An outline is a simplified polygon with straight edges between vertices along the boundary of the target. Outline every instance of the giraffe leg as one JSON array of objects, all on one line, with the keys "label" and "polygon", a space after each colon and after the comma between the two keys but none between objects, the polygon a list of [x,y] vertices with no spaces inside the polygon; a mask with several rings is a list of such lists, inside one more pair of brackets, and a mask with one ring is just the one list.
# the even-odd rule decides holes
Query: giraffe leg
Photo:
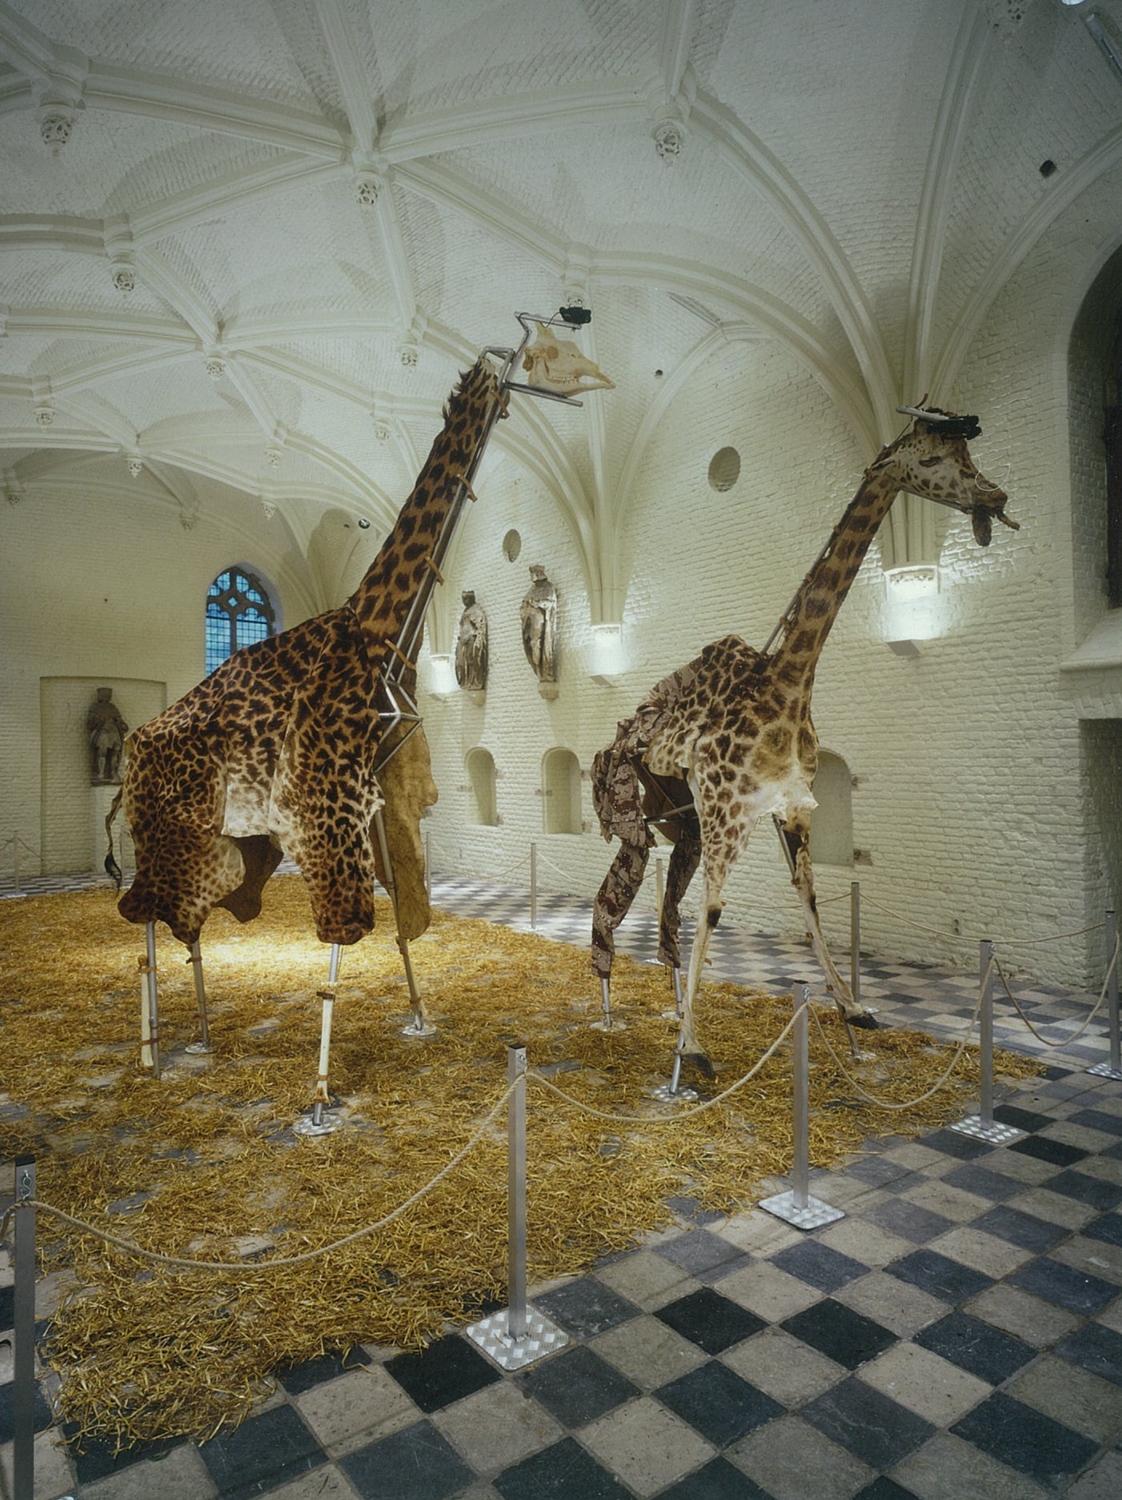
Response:
[{"label": "giraffe leg", "polygon": [[186,1052],[194,1054],[205,1054],[211,1051],[209,1027],[200,944],[197,939],[189,948],[190,955],[188,962],[192,965],[197,1007],[200,1025],[200,1039],[187,1045]]},{"label": "giraffe leg", "polygon": [[642,884],[649,856],[648,845],[622,842],[594,900],[592,917],[591,960],[593,973],[603,980],[609,980],[615,950],[614,933],[629,911]]},{"label": "giraffe leg", "polygon": [[394,912],[397,944],[400,951],[411,1002],[412,1018],[405,1028],[403,1034],[415,1038],[426,1038],[435,1034],[436,1029],[430,1022],[415,979],[407,940],[402,933],[399,915],[398,889],[389,848],[383,811],[380,807],[373,817],[381,859],[381,873]]},{"label": "giraffe leg", "polygon": [[701,908],[690,956],[690,961],[681,1018],[681,1030],[677,1049],[683,1061],[691,1063],[710,1080],[717,1075],[708,1056],[698,1043],[694,1019],[694,1004],[698,991],[711,933],[719,921],[722,909],[720,897],[724,874],[711,873],[707,860],[703,875]]},{"label": "giraffe leg", "polygon": [[660,921],[658,957],[663,964],[675,970],[680,969],[680,947],[679,943],[680,907],[700,861],[701,851],[700,836],[690,831],[683,831],[674,845],[670,856]]},{"label": "giraffe leg", "polygon": [[826,978],[826,984],[843,1018],[849,1025],[867,1029],[877,1029],[877,1022],[853,996],[851,989],[834,964],[823,935],[818,914],[813,874],[809,853],[809,821],[805,813],[795,813],[784,819],[775,818],[777,830],[791,870],[793,884],[799,897],[813,950]]}]

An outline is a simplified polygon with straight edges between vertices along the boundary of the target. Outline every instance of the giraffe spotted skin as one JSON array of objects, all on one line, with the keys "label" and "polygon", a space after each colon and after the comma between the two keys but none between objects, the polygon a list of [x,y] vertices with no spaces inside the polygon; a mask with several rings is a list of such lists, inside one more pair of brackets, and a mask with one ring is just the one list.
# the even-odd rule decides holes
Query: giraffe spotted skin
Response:
[{"label": "giraffe spotted skin", "polygon": [[677,968],[679,903],[699,862],[703,872],[703,892],[685,992],[680,1052],[710,1077],[713,1065],[697,1041],[694,1008],[710,934],[721,918],[723,887],[758,818],[771,814],[779,828],[814,951],[840,1012],[852,1025],[875,1026],[833,963],[821,931],[808,846],[819,745],[810,712],[814,676],[821,650],[877,530],[900,489],[970,513],[976,539],[987,546],[995,517],[1016,530],[1004,513],[1007,496],[977,473],[965,439],[978,433],[976,421],[930,410],[876,458],[780,624],[779,644],[764,655],[733,634],[709,644],[696,659],[658,684],[593,762],[594,796],[604,838],[620,837],[621,846],[593,904],[592,968],[602,979],[610,975],[615,931],[635,898],[646,868],[654,825],[674,842],[660,924],[660,960]]},{"label": "giraffe spotted skin", "polygon": [[[308,889],[318,937],[326,943],[354,944],[374,925],[374,882],[380,860],[370,824],[386,798],[378,776],[384,727],[379,710],[390,710],[382,673],[418,596],[433,577],[430,559],[495,421],[505,415],[506,401],[491,363],[482,355],[449,398],[442,429],[393,528],[355,593],[344,605],[236,653],[198,686],[130,736],[121,805],[136,848],[136,877],[118,905],[121,915],[135,924],[163,920],[179,940],[192,945],[211,909],[223,904],[242,922],[258,915],[262,887],[285,851],[298,863]],[[398,786],[401,803],[387,820],[391,854],[410,899],[409,934],[416,937],[429,923],[417,819],[436,796],[421,727],[407,741],[402,768],[386,762],[385,784]]]}]

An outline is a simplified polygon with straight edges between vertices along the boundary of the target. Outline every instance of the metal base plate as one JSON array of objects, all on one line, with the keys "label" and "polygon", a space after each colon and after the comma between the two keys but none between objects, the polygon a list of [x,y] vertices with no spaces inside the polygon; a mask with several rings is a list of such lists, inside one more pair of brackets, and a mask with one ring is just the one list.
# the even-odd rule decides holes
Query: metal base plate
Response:
[{"label": "metal base plate", "polygon": [[1116,1080],[1122,1080],[1122,1070],[1114,1069],[1109,1062],[1104,1061],[1087,1068],[1087,1073]]},{"label": "metal base plate", "polygon": [[211,1055],[212,1049],[210,1045],[201,1041],[196,1041],[186,1045],[183,1051],[192,1056]]},{"label": "metal base plate", "polygon": [[680,1086],[676,1091],[672,1090],[671,1085],[667,1083],[650,1090],[649,1097],[664,1102],[679,1102],[692,1103],[698,1101],[700,1097],[697,1091],[685,1086]]},{"label": "metal base plate", "polygon": [[437,1028],[425,1021],[419,1025],[411,1021],[402,1028],[401,1035],[412,1039],[426,1039],[437,1034]]},{"label": "metal base plate", "polygon": [[843,1211],[808,1195],[806,1205],[796,1204],[794,1191],[788,1191],[758,1202],[759,1207],[800,1229],[809,1230],[823,1227],[844,1217]]},{"label": "metal base plate", "polygon": [[951,1130],[994,1144],[1004,1144],[1022,1138],[1027,1132],[995,1121],[986,1122],[978,1115],[970,1115],[950,1126]]},{"label": "metal base plate", "polygon": [[570,1342],[568,1334],[532,1307],[527,1307],[525,1334],[518,1340],[511,1339],[508,1332],[509,1310],[503,1309],[464,1329],[465,1335],[474,1342],[502,1369],[508,1371],[520,1369],[553,1353]]},{"label": "metal base plate", "polygon": [[320,1123],[316,1125],[311,1114],[301,1116],[292,1127],[294,1134],[315,1137],[330,1134],[342,1127],[343,1121],[338,1115],[326,1110],[322,1116]]},{"label": "metal base plate", "polygon": [[676,1009],[669,1009],[660,1013],[660,1017],[666,1020],[673,1021],[680,1024],[682,1019],[682,1013]]},{"label": "metal base plate", "polygon": [[614,1019],[610,1021],[602,1019],[589,1023],[589,1028],[607,1033],[621,1032],[627,1029],[625,1023]]}]

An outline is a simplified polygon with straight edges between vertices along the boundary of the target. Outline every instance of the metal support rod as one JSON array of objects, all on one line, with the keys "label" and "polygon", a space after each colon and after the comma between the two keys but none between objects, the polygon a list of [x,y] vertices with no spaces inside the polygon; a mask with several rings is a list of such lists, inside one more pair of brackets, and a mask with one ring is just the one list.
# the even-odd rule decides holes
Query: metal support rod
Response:
[{"label": "metal support rod", "polygon": [[200,1025],[200,1043],[204,1050],[210,1051],[210,1037],[200,944],[197,939],[190,947],[190,962],[192,966],[198,1014]]},{"label": "metal support rod", "polygon": [[1108,908],[1105,914],[1105,935],[1107,963],[1112,966],[1108,976],[1108,1007],[1110,1068],[1117,1074],[1122,1071],[1122,1051],[1120,1047],[1119,1002],[1119,967],[1122,962],[1122,956],[1116,957],[1115,950],[1118,932],[1116,911]]},{"label": "metal support rod", "polygon": [[331,1103],[327,1086],[329,1053],[335,995],[340,963],[341,945],[333,942],[330,954],[328,988],[321,992],[323,1007],[321,1021],[321,1034],[317,1081],[312,1113],[312,1125],[317,1128],[322,1125],[324,1109]]},{"label": "metal support rod", "polygon": [[532,929],[536,929],[537,913],[537,844],[532,841],[530,845],[530,924]]},{"label": "metal support rod", "polygon": [[526,1087],[527,1053],[524,1045],[510,1045],[508,1049],[508,1084],[514,1087],[507,1104],[508,1124],[508,1303],[507,1334],[513,1342],[525,1337],[527,1325],[526,1279],[527,1275],[526,1146]]},{"label": "metal support rod", "polygon": [[851,962],[850,987],[854,1001],[859,1003],[860,999],[860,881],[852,881],[850,889],[851,943]]},{"label": "metal support rod", "polygon": [[602,1028],[607,1031],[612,1029],[612,1011],[610,993],[610,982],[608,976],[601,976],[601,996],[603,1016]]},{"label": "metal support rod", "polygon": [[675,1014],[680,1021],[684,1014],[684,1000],[680,968],[676,966],[672,970],[672,981],[675,1000]]},{"label": "metal support rod", "polygon": [[655,860],[656,888],[656,914],[658,922],[661,923],[664,898],[664,884],[663,863],[660,855],[656,855]]},{"label": "metal support rod", "polygon": [[14,887],[15,894],[21,894],[20,844],[18,832],[13,834],[13,865]]},{"label": "metal support rod", "polygon": [[987,939],[981,939],[979,946],[979,956],[981,995],[979,1022],[980,1108],[980,1119],[983,1126],[993,1126],[993,964],[995,944]]},{"label": "metal support rod", "polygon": [[431,832],[426,829],[424,849],[426,892],[431,904],[432,888]]},{"label": "metal support rod", "polygon": [[147,922],[146,927],[146,960],[141,966],[142,975],[141,1014],[141,1067],[152,1070],[154,1078],[160,1079],[159,1025],[158,1012],[158,985],[156,963],[155,922]]},{"label": "metal support rod", "polygon": [[35,1262],[36,1210],[29,1202],[36,1197],[36,1168],[32,1156],[17,1157],[15,1169],[16,1202],[25,1205],[16,1209],[14,1230],[14,1380],[12,1398],[14,1500],[33,1500],[34,1480],[34,1440]]},{"label": "metal support rod", "polygon": [[792,1185],[794,1206],[798,1209],[806,1209],[808,1205],[809,1175],[809,1078],[808,1017],[810,991],[809,984],[794,985],[795,1023],[792,1037],[793,1047],[793,1146]]}]

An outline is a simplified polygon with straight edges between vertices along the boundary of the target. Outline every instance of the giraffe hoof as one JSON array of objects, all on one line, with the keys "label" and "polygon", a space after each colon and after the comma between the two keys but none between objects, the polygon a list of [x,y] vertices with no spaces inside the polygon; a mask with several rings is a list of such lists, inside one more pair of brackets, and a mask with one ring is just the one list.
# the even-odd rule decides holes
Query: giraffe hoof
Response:
[{"label": "giraffe hoof", "polygon": [[845,1018],[852,1027],[868,1030],[880,1029],[879,1024],[873,1015],[863,1012],[857,1015]]},{"label": "giraffe hoof", "polygon": [[706,1053],[699,1052],[686,1052],[681,1054],[682,1064],[693,1065],[707,1080],[715,1080],[717,1076],[716,1071]]}]

